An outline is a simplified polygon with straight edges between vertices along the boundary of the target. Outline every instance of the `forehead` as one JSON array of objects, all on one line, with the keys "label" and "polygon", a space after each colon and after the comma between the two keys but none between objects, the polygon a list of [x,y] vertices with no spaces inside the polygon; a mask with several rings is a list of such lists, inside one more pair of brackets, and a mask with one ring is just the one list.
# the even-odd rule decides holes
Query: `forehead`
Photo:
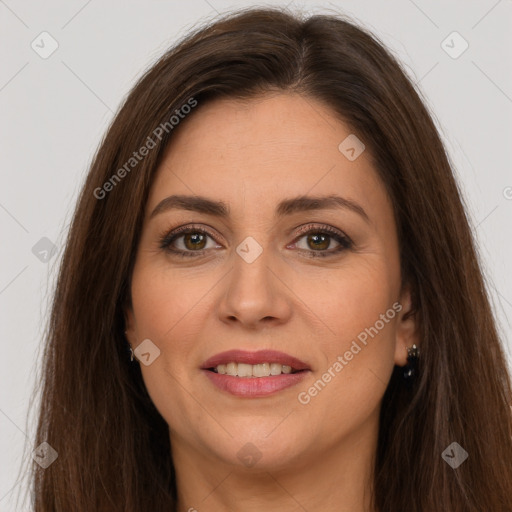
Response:
[{"label": "forehead", "polygon": [[340,143],[353,135],[349,127],[328,107],[314,99],[296,94],[268,94],[247,100],[221,99],[198,105],[191,115],[183,121],[174,134],[156,174],[148,203],[148,211],[169,194],[192,194],[221,198],[234,203],[243,198],[245,208],[262,207],[264,203],[276,203],[278,198],[308,194],[317,195],[339,193],[345,196],[366,196],[367,201],[372,196],[383,191],[367,150],[351,162],[339,149]]},{"label": "forehead", "polygon": [[[335,115],[328,107],[311,98],[295,94],[274,93],[245,100],[229,99],[220,99],[198,106],[176,133],[168,149],[168,155],[177,145],[182,153],[194,154],[197,147],[208,148],[213,156],[228,156],[233,159],[241,159],[249,155],[261,159],[272,157],[279,159],[280,155],[299,160],[302,156],[300,148],[308,149],[308,154],[314,153],[318,155],[326,151],[332,155],[337,155],[340,135],[349,135],[350,131]],[[195,154],[197,158],[203,157],[207,159],[209,155]]]}]

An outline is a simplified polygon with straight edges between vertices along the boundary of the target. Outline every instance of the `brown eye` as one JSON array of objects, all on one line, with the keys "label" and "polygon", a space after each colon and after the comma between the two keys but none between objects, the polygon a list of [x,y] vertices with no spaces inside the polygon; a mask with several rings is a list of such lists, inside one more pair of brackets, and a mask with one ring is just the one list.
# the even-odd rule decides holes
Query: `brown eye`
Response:
[{"label": "brown eye", "polygon": [[183,236],[184,244],[187,249],[192,250],[196,249],[200,250],[204,249],[206,237],[203,233],[195,232],[193,233],[188,233]]},{"label": "brown eye", "polygon": [[183,228],[180,228],[162,237],[159,244],[160,248],[170,253],[180,256],[194,256],[201,253],[210,247],[207,247],[208,238],[213,239],[213,235],[203,229],[191,227],[187,227]]},{"label": "brown eye", "polygon": [[309,246],[316,250],[317,249],[328,249],[330,242],[331,236],[319,233],[307,235],[307,243],[310,244]]},{"label": "brown eye", "polygon": [[[351,239],[338,230],[325,225],[317,226],[305,226],[299,230],[299,234],[301,234],[293,245],[297,245],[298,241],[305,239],[305,243],[306,247],[299,247],[300,251],[306,253],[310,257],[324,257],[333,256],[353,246]],[[161,237],[159,246],[162,249],[174,255],[188,257],[201,256],[208,248],[220,248],[221,246],[213,244],[213,247],[208,247],[208,238],[215,242],[214,235],[202,228],[196,228],[193,226],[186,226],[175,230]],[[338,247],[328,250],[333,240],[337,243]]]},{"label": "brown eye", "polygon": [[[299,237],[295,243],[304,238],[306,247],[299,249],[306,251],[312,257],[326,257],[335,255],[343,251],[343,250],[352,248],[353,244],[350,238],[342,233],[342,232],[328,226],[304,226],[299,232],[302,236]],[[333,239],[338,245],[338,247],[327,251]]]}]

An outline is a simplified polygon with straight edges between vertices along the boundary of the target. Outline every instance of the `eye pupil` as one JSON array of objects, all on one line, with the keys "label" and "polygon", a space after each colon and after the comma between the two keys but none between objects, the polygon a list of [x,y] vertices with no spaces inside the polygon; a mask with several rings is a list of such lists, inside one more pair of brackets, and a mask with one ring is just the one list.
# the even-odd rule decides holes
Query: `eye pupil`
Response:
[{"label": "eye pupil", "polygon": [[[308,241],[312,240],[313,239],[315,240],[314,245],[317,249],[324,249],[328,247],[329,245],[329,241],[325,242],[329,237],[328,235],[324,235],[320,234],[316,233],[318,234],[313,234],[308,236]],[[317,242],[320,237],[323,240],[318,243]]]},{"label": "eye pupil", "polygon": [[[198,249],[196,248],[202,249],[203,247],[204,246],[198,247],[197,242],[204,242],[205,237],[203,234],[197,233],[190,233],[184,235],[185,245],[186,245],[188,249]],[[189,242],[192,238],[193,241],[191,246],[189,246]]]}]

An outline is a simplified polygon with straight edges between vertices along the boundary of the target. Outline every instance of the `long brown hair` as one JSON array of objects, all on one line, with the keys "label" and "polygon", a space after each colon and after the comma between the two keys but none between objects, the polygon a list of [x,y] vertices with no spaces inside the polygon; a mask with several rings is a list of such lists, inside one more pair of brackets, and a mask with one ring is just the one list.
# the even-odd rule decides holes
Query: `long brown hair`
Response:
[{"label": "long brown hair", "polygon": [[[175,511],[176,493],[168,426],[154,406],[144,386],[139,365],[130,363],[124,331],[124,307],[130,303],[130,279],[149,189],[165,148],[176,130],[205,103],[216,98],[252,98],[269,91],[295,92],[327,105],[364,142],[394,206],[400,246],[402,281],[410,285],[420,332],[421,357],[415,384],[406,389],[400,378],[400,369],[396,367],[383,398],[373,489],[374,506],[379,512],[474,511],[511,512],[512,506],[512,440],[511,383],[471,230],[449,158],[421,96],[394,57],[376,37],[342,15],[315,15],[308,17],[273,8],[252,8],[230,14],[191,33],[163,55],[139,80],[114,118],[98,150],[81,192],[67,239],[46,332],[37,433],[33,448],[46,441],[59,455],[46,470],[30,460],[34,511]],[[456,470],[443,460],[442,453],[455,441],[470,455]],[[155,145],[135,162],[134,151],[150,146],[149,137]]]}]

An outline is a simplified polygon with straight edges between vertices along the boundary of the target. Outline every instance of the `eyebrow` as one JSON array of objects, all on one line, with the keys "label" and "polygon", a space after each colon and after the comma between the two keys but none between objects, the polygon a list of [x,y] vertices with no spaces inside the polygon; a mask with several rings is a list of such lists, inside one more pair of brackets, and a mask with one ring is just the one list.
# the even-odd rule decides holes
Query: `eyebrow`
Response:
[{"label": "eyebrow", "polygon": [[[276,208],[275,217],[280,218],[290,215],[297,212],[321,210],[324,209],[347,209],[356,213],[369,223],[370,219],[364,209],[357,203],[351,200],[336,195],[320,196],[307,196],[303,195],[294,198],[286,199],[280,202]],[[200,196],[178,195],[172,195],[159,202],[150,215],[150,219],[161,213],[171,210],[179,209],[211,215],[220,218],[225,219],[229,217],[230,213],[230,208],[225,202],[212,200],[208,198]]]}]

